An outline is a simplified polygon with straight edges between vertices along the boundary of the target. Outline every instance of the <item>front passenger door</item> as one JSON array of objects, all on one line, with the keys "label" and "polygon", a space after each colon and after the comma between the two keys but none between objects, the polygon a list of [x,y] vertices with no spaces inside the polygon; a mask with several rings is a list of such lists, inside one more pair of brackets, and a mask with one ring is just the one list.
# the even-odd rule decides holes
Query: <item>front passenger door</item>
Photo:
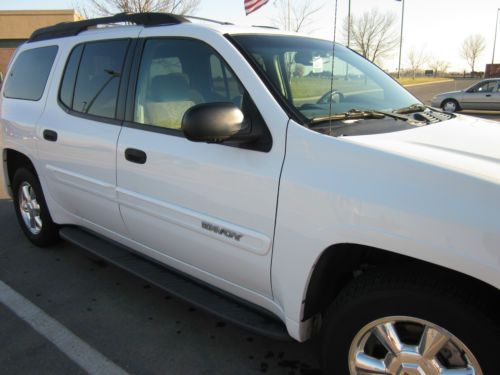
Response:
[{"label": "front passenger door", "polygon": [[463,96],[461,105],[463,109],[493,110],[499,108],[499,94],[497,86],[497,81],[495,80],[493,81],[488,81],[479,83],[475,86],[465,92]]},{"label": "front passenger door", "polygon": [[[133,104],[133,118],[123,129],[118,142],[118,194],[121,213],[134,241],[144,246],[149,255],[227,290],[235,284],[262,295],[271,296],[270,278],[271,252],[280,171],[285,151],[271,148],[271,136],[260,114],[249,95],[235,75],[217,52],[201,41],[183,38],[146,39],[140,64]],[[244,148],[218,144],[196,143],[186,139],[181,130],[181,121],[185,111],[196,104],[229,101],[238,105],[251,120],[252,130],[261,132],[260,144]],[[129,158],[131,152],[144,156],[140,161]]]}]

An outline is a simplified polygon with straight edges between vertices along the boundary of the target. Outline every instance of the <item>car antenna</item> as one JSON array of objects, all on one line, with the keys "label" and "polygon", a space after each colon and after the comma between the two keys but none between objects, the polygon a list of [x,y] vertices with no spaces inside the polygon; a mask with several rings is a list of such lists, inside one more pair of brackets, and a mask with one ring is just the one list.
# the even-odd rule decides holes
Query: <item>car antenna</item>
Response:
[{"label": "car antenna", "polygon": [[[331,56],[332,61],[331,66],[332,66],[331,77],[331,84],[329,96],[329,130],[330,136],[332,130],[331,126],[332,122],[331,115],[332,117],[332,101],[331,94],[333,90],[334,74],[334,70],[335,62],[334,58],[335,54],[336,34],[337,26],[338,2],[338,0],[333,1],[335,5],[334,16],[334,28],[333,33],[332,54],[332,58]],[[347,21],[350,22],[350,20]]]}]

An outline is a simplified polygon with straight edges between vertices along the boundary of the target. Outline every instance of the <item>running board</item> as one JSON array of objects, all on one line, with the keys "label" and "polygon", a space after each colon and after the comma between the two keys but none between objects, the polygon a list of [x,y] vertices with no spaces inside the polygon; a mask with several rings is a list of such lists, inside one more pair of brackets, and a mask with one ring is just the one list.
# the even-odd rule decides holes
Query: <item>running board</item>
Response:
[{"label": "running board", "polygon": [[68,227],[60,228],[60,236],[67,241],[118,267],[123,269],[166,291],[170,294],[200,309],[219,317],[224,320],[261,335],[280,340],[291,340],[283,322],[264,312],[259,311],[257,306],[253,307],[227,295],[223,291],[219,292],[179,273],[149,260],[122,246],[105,240],[77,227]]}]

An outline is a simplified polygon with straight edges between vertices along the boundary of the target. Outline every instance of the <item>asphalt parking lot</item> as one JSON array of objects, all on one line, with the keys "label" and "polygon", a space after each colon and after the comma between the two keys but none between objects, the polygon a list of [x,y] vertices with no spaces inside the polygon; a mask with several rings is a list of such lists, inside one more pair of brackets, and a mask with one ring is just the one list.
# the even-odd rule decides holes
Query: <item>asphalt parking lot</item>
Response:
[{"label": "asphalt parking lot", "polygon": [[[4,197],[0,202],[0,281],[38,308],[57,324],[49,333],[44,330],[48,324],[43,317],[33,315],[29,306],[21,305],[15,314],[8,306],[0,305],[0,374],[72,374],[85,373],[80,364],[96,373],[165,374],[319,374],[313,343],[279,342],[258,336],[224,322],[166,294],[162,291],[121,270],[98,261],[79,249],[65,243],[46,249],[35,248],[25,239],[16,222],[11,201]],[[90,354],[82,350],[82,342],[91,348]],[[5,300],[5,292],[0,284],[0,292]],[[76,341],[67,339],[68,331]],[[76,354],[76,361],[67,357]],[[53,342],[60,343],[61,351]]]},{"label": "asphalt parking lot", "polygon": [[[317,343],[313,341],[305,344],[275,341],[255,335],[197,310],[126,272],[92,258],[80,249],[65,243],[46,249],[35,248],[26,240],[17,224],[11,202],[0,189],[0,302],[0,341],[0,374],[76,374],[88,372],[103,373],[156,374],[162,373],[171,374],[319,374],[316,352]],[[472,81],[454,81],[431,85],[412,86],[408,89],[427,103],[435,93],[469,86]],[[500,120],[500,112],[467,112],[471,115]]]}]

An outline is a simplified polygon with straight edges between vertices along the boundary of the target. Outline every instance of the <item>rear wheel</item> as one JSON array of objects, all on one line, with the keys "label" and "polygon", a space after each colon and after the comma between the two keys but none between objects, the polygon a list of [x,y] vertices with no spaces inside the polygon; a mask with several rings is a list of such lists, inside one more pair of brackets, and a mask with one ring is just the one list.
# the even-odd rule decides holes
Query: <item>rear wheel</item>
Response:
[{"label": "rear wheel", "polygon": [[14,207],[18,221],[23,231],[30,241],[36,245],[41,247],[50,245],[58,240],[58,226],[53,222],[47,207],[41,186],[35,174],[30,170],[26,168],[21,168],[16,171],[13,179],[12,186],[14,197]]},{"label": "rear wheel", "polygon": [[435,375],[444,374],[467,375],[486,375],[498,372],[495,347],[500,339],[498,323],[494,323],[490,318],[449,291],[450,289],[439,283],[422,283],[416,276],[412,281],[407,277],[388,276],[380,274],[363,275],[352,282],[341,294],[331,306],[325,317],[322,342],[322,363],[324,374],[353,375],[378,374],[411,375]]},{"label": "rear wheel", "polygon": [[444,111],[448,112],[452,112],[452,113],[457,111],[461,109],[460,108],[459,105],[457,101],[452,99],[448,99],[444,101],[441,106]]}]

